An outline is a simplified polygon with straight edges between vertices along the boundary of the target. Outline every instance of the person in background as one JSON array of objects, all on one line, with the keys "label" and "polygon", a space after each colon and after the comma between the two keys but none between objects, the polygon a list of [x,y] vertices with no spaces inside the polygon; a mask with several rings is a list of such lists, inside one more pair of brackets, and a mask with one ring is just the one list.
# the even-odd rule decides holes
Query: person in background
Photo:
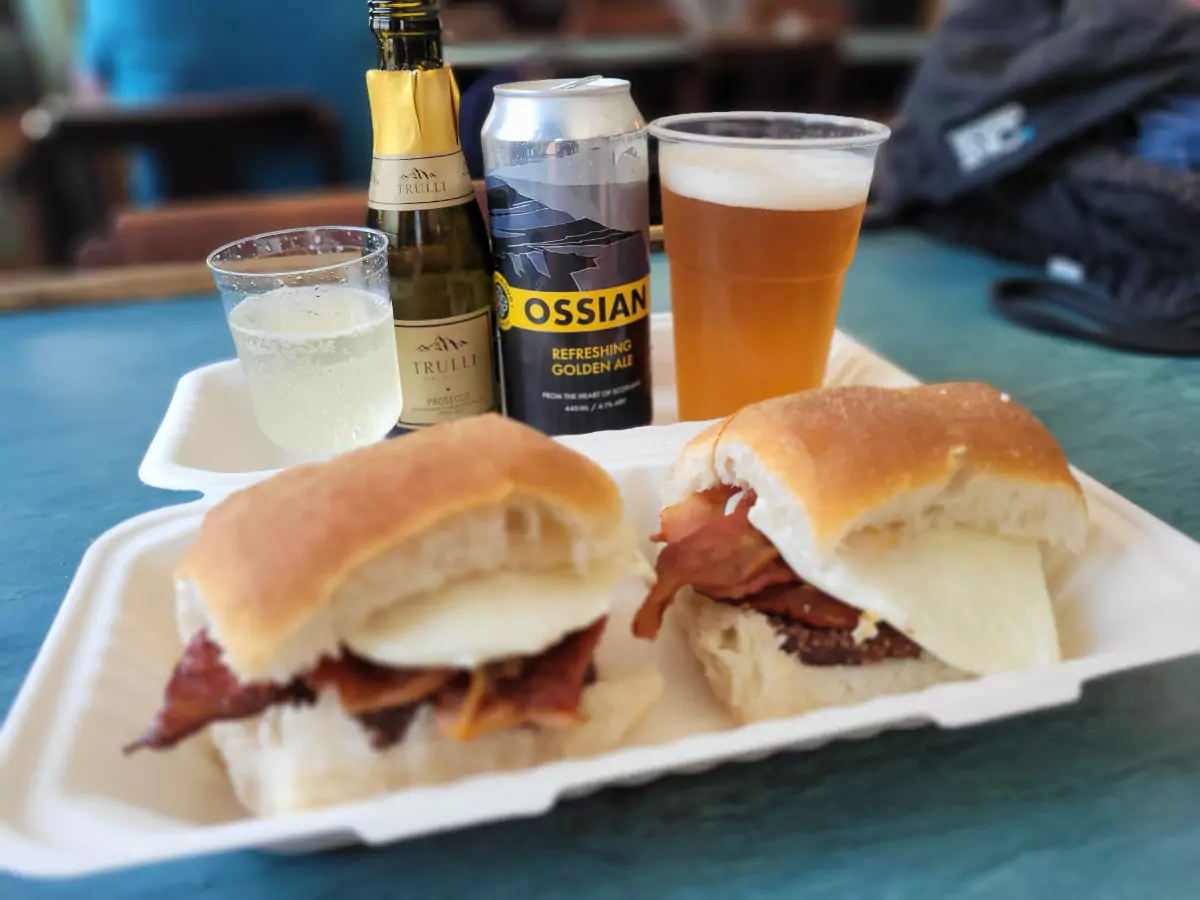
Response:
[{"label": "person in background", "polygon": [[[306,92],[320,99],[337,114],[341,129],[347,181],[365,186],[369,179],[372,150],[371,122],[364,73],[375,65],[375,43],[368,23],[366,3],[350,0],[232,0],[81,0],[76,82],[81,97],[104,97],[123,104],[163,103],[186,96],[228,93]],[[313,187],[317,178],[316,162],[303,154],[276,154],[251,163],[246,182],[255,191],[286,191]],[[144,205],[160,199],[152,165],[145,163],[134,168],[133,197]]]}]

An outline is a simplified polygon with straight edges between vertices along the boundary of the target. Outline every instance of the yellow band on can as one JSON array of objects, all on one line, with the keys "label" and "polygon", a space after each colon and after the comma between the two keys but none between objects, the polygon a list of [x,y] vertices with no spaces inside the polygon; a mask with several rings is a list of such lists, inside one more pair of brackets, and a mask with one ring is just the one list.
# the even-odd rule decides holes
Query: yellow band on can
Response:
[{"label": "yellow band on can", "polygon": [[498,272],[495,277],[497,309],[501,330],[517,329],[552,333],[600,331],[633,323],[649,315],[648,276],[623,285],[591,291],[563,292],[524,290],[511,287]]}]

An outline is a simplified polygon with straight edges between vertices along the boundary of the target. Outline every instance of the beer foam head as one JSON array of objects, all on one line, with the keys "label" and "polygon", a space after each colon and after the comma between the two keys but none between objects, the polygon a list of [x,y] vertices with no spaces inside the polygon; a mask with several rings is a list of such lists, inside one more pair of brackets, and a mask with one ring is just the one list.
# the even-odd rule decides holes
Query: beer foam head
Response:
[{"label": "beer foam head", "polygon": [[728,147],[662,142],[660,146],[660,170],[663,184],[675,194],[727,206],[787,211],[812,211],[841,209],[857,205],[867,199],[873,171],[873,159],[842,150],[796,150]]}]

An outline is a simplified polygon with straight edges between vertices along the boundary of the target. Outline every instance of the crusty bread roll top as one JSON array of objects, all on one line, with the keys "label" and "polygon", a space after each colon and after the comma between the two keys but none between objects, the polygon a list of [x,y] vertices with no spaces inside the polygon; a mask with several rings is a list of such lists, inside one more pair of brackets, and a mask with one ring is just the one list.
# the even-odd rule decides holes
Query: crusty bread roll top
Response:
[{"label": "crusty bread roll top", "polygon": [[708,428],[685,448],[672,473],[663,498],[668,505],[719,483],[753,490],[758,495],[748,522],[769,540],[796,575],[832,597],[896,628],[923,648],[919,659],[887,659],[862,665],[810,666],[782,648],[779,635],[765,615],[693,594],[682,602],[678,618],[717,696],[740,722],[751,722],[923,688],[968,677],[1054,663],[1061,657],[1051,599],[1047,593],[1039,544],[1080,547],[1088,522],[1083,494],[1054,438],[1030,413],[1006,395],[985,385],[962,383],[898,389],[867,387],[826,388],[757,403]]},{"label": "crusty bread roll top", "polygon": [[327,462],[294,468],[228,497],[207,514],[196,539],[176,570],[180,628],[185,637],[205,626],[224,649],[227,663],[243,682],[260,679],[286,680],[327,653],[336,653],[341,639],[379,609],[432,591],[458,580],[502,569],[586,569],[592,562],[617,555],[635,560],[637,539],[623,522],[621,498],[615,483],[598,465],[525,426],[494,414],[452,423],[367,447]]},{"label": "crusty bread roll top", "polygon": [[838,387],[798,393],[754,404],[704,431],[683,450],[665,490],[664,506],[719,483],[752,488],[765,506],[786,505],[805,553],[820,559],[832,555],[847,537],[864,530],[904,525],[926,528],[962,526],[1015,538],[1030,538],[1074,548],[1082,543],[1087,525],[1083,493],[1055,439],[1030,412],[1003,393],[980,383],[951,383],[910,388]]}]

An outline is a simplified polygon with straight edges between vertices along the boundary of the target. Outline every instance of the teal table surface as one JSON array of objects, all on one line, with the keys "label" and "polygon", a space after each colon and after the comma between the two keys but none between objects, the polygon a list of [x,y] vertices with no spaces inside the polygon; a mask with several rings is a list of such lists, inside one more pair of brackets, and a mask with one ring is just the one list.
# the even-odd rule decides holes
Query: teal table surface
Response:
[{"label": "teal table surface", "polygon": [[[173,863],[70,882],[25,882],[0,875],[0,897],[424,898],[786,897],[791,898],[1200,898],[1200,660],[1185,660],[1093,683],[1076,706],[962,731],[921,728],[617,790],[563,803],[548,815],[370,850],[358,848],[302,857],[241,853]],[[219,303],[208,297],[170,302],[0,316],[0,703],[6,711],[37,651],[85,547],[101,532],[134,514],[190,498],[142,487],[135,472],[179,376],[195,366],[232,355]],[[924,380],[987,379],[1029,405],[1058,435],[1076,464],[1193,537],[1200,537],[1200,361],[1131,356],[1023,331],[988,313],[985,290],[1002,265],[901,232],[865,235],[845,290],[841,326]],[[655,267],[655,307],[666,308],[666,269],[661,259]]]}]

